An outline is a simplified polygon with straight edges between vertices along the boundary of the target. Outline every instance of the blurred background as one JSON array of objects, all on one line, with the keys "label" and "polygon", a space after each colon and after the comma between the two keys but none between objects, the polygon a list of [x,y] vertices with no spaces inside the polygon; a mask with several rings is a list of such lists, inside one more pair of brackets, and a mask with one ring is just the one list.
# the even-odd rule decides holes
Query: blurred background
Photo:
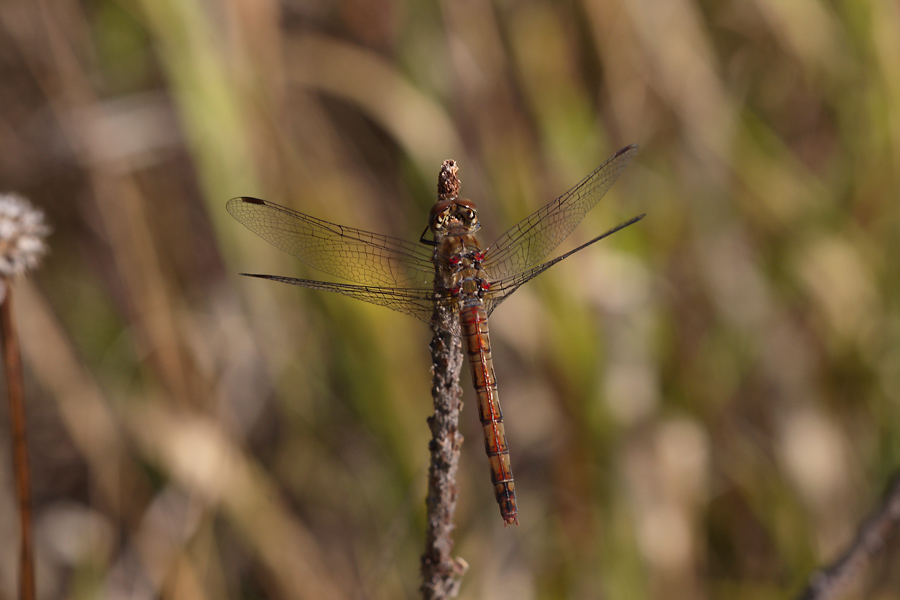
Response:
[{"label": "blurred background", "polygon": [[[240,194],[265,198],[321,218],[416,241],[433,200],[441,160],[458,160],[464,195],[479,203],[486,241],[565,191],[628,142],[642,149],[607,196],[557,252],[568,250],[637,213],[645,220],[568,260],[518,291],[492,318],[493,349],[519,496],[520,527],[504,528],[493,496],[467,370],[455,553],[471,564],[459,597],[496,599],[787,598],[797,594],[812,571],[838,555],[879,500],[900,460],[900,51],[900,4],[882,0],[780,2],[465,0],[450,2],[254,0],[3,0],[0,11],[0,190],[21,192],[45,210],[54,229],[44,267],[15,288],[25,359],[38,552],[38,586],[43,598],[416,598],[423,538],[430,390],[428,326],[407,317],[345,298],[236,275],[243,271],[328,279],[255,236],[225,213],[225,201]],[[14,598],[17,552],[7,411],[0,427],[0,598]],[[864,573],[857,597],[897,598],[900,561],[895,543]]]}]

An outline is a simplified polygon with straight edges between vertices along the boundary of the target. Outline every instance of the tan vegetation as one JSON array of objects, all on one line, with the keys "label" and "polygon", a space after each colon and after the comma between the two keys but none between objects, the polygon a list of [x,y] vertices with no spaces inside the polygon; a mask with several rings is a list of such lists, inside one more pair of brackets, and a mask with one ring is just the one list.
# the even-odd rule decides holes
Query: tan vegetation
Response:
[{"label": "tan vegetation", "polygon": [[[237,276],[239,272],[321,277],[251,234],[228,216],[223,204],[236,195],[265,198],[328,220],[416,241],[422,230],[443,159],[457,160],[464,194],[479,203],[486,240],[566,190],[621,146],[638,142],[642,149],[602,203],[558,250],[569,250],[630,216],[647,212],[645,219],[524,286],[492,316],[493,350],[516,477],[520,528],[504,528],[494,502],[470,386],[466,383],[455,552],[469,564],[460,598],[763,599],[794,596],[816,568],[839,555],[900,464],[900,14],[897,2],[692,2],[485,0],[453,2],[265,2],[3,0],[0,11],[0,188],[21,192],[44,209],[54,229],[43,269],[15,288],[26,374],[39,590],[46,598],[415,598],[423,539],[430,383],[427,327],[414,320],[344,298]],[[9,459],[0,464],[0,597],[15,596],[16,525]],[[893,598],[900,583],[896,548],[889,548],[857,584],[858,597]]]}]

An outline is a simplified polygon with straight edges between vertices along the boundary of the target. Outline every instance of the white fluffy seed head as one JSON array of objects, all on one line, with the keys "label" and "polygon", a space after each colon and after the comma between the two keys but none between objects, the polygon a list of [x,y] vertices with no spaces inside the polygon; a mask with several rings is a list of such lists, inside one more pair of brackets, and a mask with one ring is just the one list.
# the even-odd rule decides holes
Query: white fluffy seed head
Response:
[{"label": "white fluffy seed head", "polygon": [[[37,267],[41,259],[48,252],[44,239],[50,232],[50,227],[46,224],[43,211],[34,207],[27,199],[15,193],[1,193],[0,198],[0,276],[7,279],[15,275],[24,273]],[[5,293],[5,284],[0,292],[0,299]]]}]

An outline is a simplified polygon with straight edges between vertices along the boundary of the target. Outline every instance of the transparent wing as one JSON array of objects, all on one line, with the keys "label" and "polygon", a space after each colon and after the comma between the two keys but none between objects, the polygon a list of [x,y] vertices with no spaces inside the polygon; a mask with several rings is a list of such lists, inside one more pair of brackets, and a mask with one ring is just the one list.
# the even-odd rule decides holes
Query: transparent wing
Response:
[{"label": "transparent wing", "polygon": [[609,189],[639,149],[636,145],[630,145],[620,150],[573,188],[512,227],[487,248],[483,265],[493,280],[510,277],[535,266],[566,238]]},{"label": "transparent wing", "polygon": [[267,201],[248,197],[230,199],[226,206],[229,213],[249,229],[275,246],[291,254],[320,271],[363,285],[427,287],[433,282],[434,267],[431,261],[431,251],[424,246],[391,237],[339,225],[315,218]]},{"label": "transparent wing", "polygon": [[[377,305],[417,318],[430,325],[434,323],[434,310],[436,305],[442,305],[454,308],[457,301],[446,291],[439,291],[429,288],[393,288],[324,282],[269,275],[243,273],[242,275],[286,283],[312,289],[334,292]],[[454,318],[449,323],[441,324],[442,328],[457,336],[460,334],[459,320]]]},{"label": "transparent wing", "polygon": [[645,214],[641,214],[620,224],[594,239],[558,257],[527,270],[508,277],[491,282],[490,290],[484,299],[485,309],[489,316],[499,305],[522,285],[556,264],[589,246],[631,225],[644,218]]}]

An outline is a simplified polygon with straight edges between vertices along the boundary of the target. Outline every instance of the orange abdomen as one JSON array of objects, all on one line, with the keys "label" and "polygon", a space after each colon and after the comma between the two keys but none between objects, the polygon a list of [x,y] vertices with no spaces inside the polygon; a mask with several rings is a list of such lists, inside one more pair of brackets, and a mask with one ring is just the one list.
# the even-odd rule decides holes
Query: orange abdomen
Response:
[{"label": "orange abdomen", "polygon": [[502,416],[492,361],[487,319],[484,308],[480,303],[463,307],[460,312],[460,321],[464,344],[471,367],[485,443],[485,449],[489,459],[492,481],[502,517],[507,524],[517,523],[517,512],[514,480],[510,464],[509,451]]}]

